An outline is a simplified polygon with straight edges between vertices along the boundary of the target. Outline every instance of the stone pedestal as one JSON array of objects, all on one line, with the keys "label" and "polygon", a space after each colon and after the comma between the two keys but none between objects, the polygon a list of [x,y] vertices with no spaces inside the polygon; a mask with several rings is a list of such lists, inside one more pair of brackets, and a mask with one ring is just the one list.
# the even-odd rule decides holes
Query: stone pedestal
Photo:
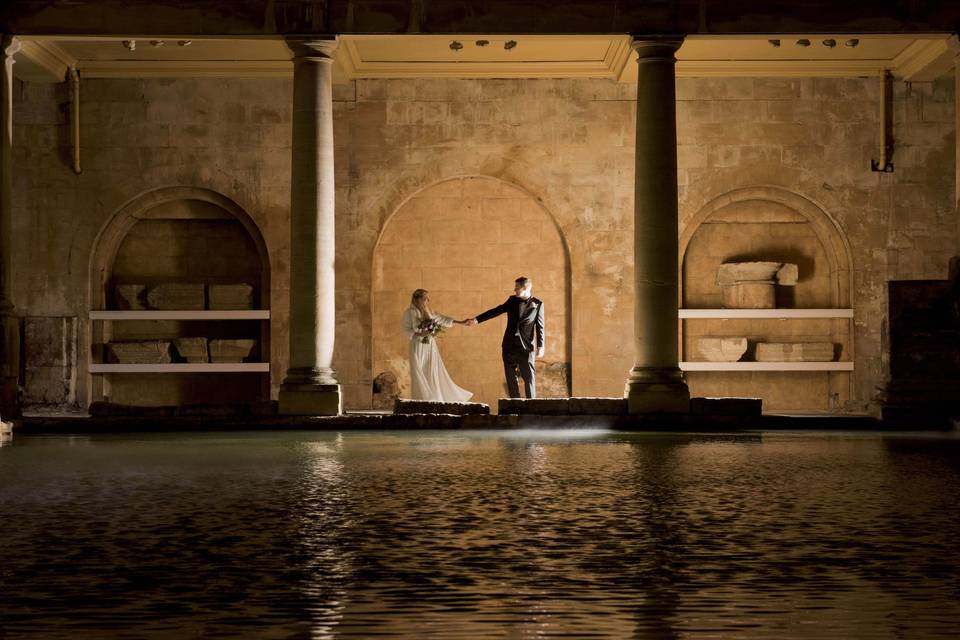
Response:
[{"label": "stone pedestal", "polygon": [[257,341],[250,339],[213,339],[209,341],[209,351],[210,361],[214,363],[241,363],[247,358],[255,345]]},{"label": "stone pedestal", "polygon": [[632,46],[638,57],[634,240],[635,276],[634,329],[635,363],[626,386],[628,411],[632,414],[661,413],[689,413],[689,391],[679,365],[678,338],[678,234],[676,103],[675,98],[675,52],[683,42],[679,39],[633,39]]},{"label": "stone pedestal", "polygon": [[245,284],[220,285],[212,284],[207,287],[209,303],[208,307],[212,310],[248,310],[253,309],[253,286]]},{"label": "stone pedestal", "polygon": [[332,53],[337,44],[336,39],[287,40],[294,55],[291,198],[290,311],[289,368],[279,393],[279,410],[281,414],[310,415],[336,415],[342,408],[339,385],[332,367],[335,325],[334,162],[332,92]]},{"label": "stone pedestal", "polygon": [[9,35],[0,35],[0,417],[17,417],[20,413],[19,376],[20,372],[20,319],[13,306],[11,296],[13,278],[11,254],[12,250],[12,134],[13,104],[12,100],[14,55],[20,50],[21,44],[17,39]]},{"label": "stone pedestal", "polygon": [[769,262],[755,262],[727,263],[720,266],[717,273],[717,284],[721,287],[723,307],[737,309],[767,309],[776,307],[775,285],[796,286],[798,279],[798,266],[791,263]]},{"label": "stone pedestal", "polygon": [[205,363],[209,361],[208,344],[207,338],[177,338],[173,340],[174,345],[178,353],[182,357],[189,363]]},{"label": "stone pedestal", "polygon": [[342,401],[339,384],[292,384],[284,381],[280,391],[278,412],[282,415],[339,415],[342,411]]}]

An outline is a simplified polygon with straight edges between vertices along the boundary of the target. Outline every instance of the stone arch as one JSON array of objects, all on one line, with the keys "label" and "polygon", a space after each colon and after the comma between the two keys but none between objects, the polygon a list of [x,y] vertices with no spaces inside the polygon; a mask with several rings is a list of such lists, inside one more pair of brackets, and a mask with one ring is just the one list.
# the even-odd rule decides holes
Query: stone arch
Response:
[{"label": "stone arch", "polygon": [[[681,280],[690,242],[703,224],[713,217],[741,208],[746,208],[752,203],[770,203],[802,217],[810,226],[823,249],[829,264],[831,284],[833,296],[832,305],[838,307],[849,307],[852,303],[852,254],[848,239],[839,223],[825,209],[806,197],[780,187],[766,185],[735,189],[708,201],[687,222],[680,236],[680,258]],[[681,304],[683,301],[683,287],[681,287]]]},{"label": "stone arch", "polygon": [[[213,190],[198,187],[172,186],[148,190],[124,203],[101,228],[94,241],[89,264],[88,297],[90,309],[106,309],[111,301],[111,285],[115,263],[125,241],[138,223],[174,220],[198,221],[217,220],[238,223],[242,229],[239,234],[252,245],[253,253],[258,260],[257,269],[259,281],[255,283],[255,302],[262,308],[270,308],[271,274],[270,256],[263,236],[257,224],[243,208],[231,199]],[[86,357],[92,357],[94,351],[110,337],[103,322],[89,322],[86,334]],[[111,384],[101,376],[92,376],[88,389],[88,400],[93,401],[109,396]],[[268,323],[260,323],[258,348],[262,358],[269,359],[270,351]],[[257,393],[263,400],[269,397],[269,378],[261,375],[262,382]]]},{"label": "stone arch", "polygon": [[[543,396],[565,396],[569,394],[571,306],[570,253],[567,240],[555,217],[528,191],[503,179],[484,175],[461,175],[438,180],[416,191],[399,202],[395,210],[384,216],[373,252],[371,299],[372,350],[371,370],[373,377],[388,370],[400,379],[401,393],[409,392],[408,344],[400,329],[400,318],[409,304],[410,291],[420,287],[430,290],[436,310],[459,319],[499,304],[509,295],[513,279],[521,274],[533,277],[535,294],[545,302],[547,313],[547,353],[537,368]],[[475,399],[496,406],[496,398],[505,395],[499,345],[503,322],[493,321],[474,328],[454,327],[440,342],[441,352],[456,383],[475,392]]]},{"label": "stone arch", "polygon": [[[800,282],[795,288],[778,288],[777,306],[804,308],[848,308],[852,306],[852,254],[848,239],[840,225],[823,207],[803,196],[780,187],[756,186],[735,189],[709,201],[688,220],[680,236],[680,306],[691,308],[721,308],[719,288],[715,284],[715,271],[722,262],[764,260],[795,262],[800,268]],[[691,393],[702,395],[747,395],[763,397],[765,410],[837,410],[849,399],[854,380],[851,372],[688,372]],[[854,339],[851,324],[847,319],[729,320],[685,320],[681,346],[683,360],[700,360],[696,347],[697,337],[744,336],[753,341],[833,341],[841,360],[854,360]]]}]

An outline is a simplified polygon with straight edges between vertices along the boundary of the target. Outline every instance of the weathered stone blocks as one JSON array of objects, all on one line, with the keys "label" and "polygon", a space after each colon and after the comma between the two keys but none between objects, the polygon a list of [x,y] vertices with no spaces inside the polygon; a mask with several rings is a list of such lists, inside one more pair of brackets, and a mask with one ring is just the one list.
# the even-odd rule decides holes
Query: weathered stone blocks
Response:
[{"label": "weathered stone blocks", "polygon": [[747,308],[752,309],[775,308],[775,285],[796,286],[798,279],[798,270],[797,265],[789,263],[758,261],[722,264],[718,270],[716,280],[722,291],[722,303],[725,308]]},{"label": "weathered stone blocks", "polygon": [[77,365],[77,319],[73,317],[25,317],[24,322],[24,340],[23,344],[25,385],[23,399],[25,404],[60,405],[73,405],[76,401]]},{"label": "weathered stone blocks", "polygon": [[123,284],[115,286],[116,298],[121,310],[147,310],[146,293],[146,286],[142,284]]},{"label": "weathered stone blocks", "polygon": [[177,338],[173,341],[176,349],[179,354],[190,363],[203,363],[208,362],[208,342],[207,338]]},{"label": "weathered stone blocks", "polygon": [[807,342],[785,343],[759,342],[756,346],[756,361],[761,362],[817,362],[832,361],[834,357],[834,344],[830,342]]},{"label": "weathered stone blocks", "polygon": [[697,343],[698,349],[704,360],[712,362],[736,362],[741,358],[748,348],[748,340],[744,337],[708,337],[706,338],[698,338]]},{"label": "weathered stone blocks", "polygon": [[533,399],[501,398],[498,402],[498,413],[502,415],[510,414],[529,415],[625,415],[627,411],[627,401],[623,398],[537,398]]},{"label": "weathered stone blocks", "polygon": [[212,284],[207,286],[209,301],[209,308],[215,310],[242,310],[253,309],[253,286],[244,283],[242,284]]},{"label": "weathered stone blocks", "polygon": [[256,340],[250,339],[213,339],[209,341],[209,353],[211,362],[216,363],[240,363],[249,355],[256,343]]},{"label": "weathered stone blocks", "polygon": [[171,362],[170,349],[171,341],[159,340],[147,341],[112,342],[108,344],[109,350],[120,364],[165,364]]},{"label": "weathered stone blocks", "polygon": [[394,413],[399,414],[423,414],[484,415],[490,413],[489,405],[481,403],[439,402],[399,399],[395,400]]},{"label": "weathered stone blocks", "polygon": [[205,310],[205,286],[201,283],[166,283],[153,286],[147,294],[147,300],[150,307],[159,310]]}]

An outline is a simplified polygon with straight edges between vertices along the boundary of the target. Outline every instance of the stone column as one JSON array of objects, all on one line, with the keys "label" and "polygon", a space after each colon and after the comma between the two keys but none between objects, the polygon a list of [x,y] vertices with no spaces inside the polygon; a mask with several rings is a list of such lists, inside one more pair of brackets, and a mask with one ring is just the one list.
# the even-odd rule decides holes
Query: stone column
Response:
[{"label": "stone column", "polygon": [[332,53],[338,44],[336,38],[287,40],[294,56],[291,193],[291,218],[289,368],[279,394],[279,413],[290,415],[338,415],[342,407],[340,388],[332,367],[335,325],[335,233],[333,117],[332,108]]},{"label": "stone column", "polygon": [[13,280],[12,261],[12,191],[13,187],[12,164],[13,99],[13,72],[14,56],[20,49],[20,42],[13,36],[3,34],[0,38],[0,116],[0,415],[4,418],[19,416],[20,322],[12,302],[12,284]]},{"label": "stone column", "polygon": [[634,241],[635,278],[634,327],[635,363],[626,386],[629,412],[633,414],[669,413],[684,414],[689,411],[689,393],[683,374],[679,368],[678,347],[678,217],[675,78],[675,53],[682,43],[681,38],[635,38],[631,45],[638,55],[637,119],[636,133]]}]

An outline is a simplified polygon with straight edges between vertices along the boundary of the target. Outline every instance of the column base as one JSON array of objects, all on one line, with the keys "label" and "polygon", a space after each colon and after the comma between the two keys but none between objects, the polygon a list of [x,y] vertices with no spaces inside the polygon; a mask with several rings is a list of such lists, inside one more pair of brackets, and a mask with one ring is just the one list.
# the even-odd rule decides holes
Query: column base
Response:
[{"label": "column base", "polygon": [[628,413],[632,415],[653,414],[689,414],[690,406],[690,393],[682,372],[679,368],[634,368],[626,385],[625,392]]},{"label": "column base", "polygon": [[280,415],[329,416],[341,415],[342,411],[342,398],[339,384],[293,384],[285,383],[281,385],[279,396],[279,407],[278,411]]}]

